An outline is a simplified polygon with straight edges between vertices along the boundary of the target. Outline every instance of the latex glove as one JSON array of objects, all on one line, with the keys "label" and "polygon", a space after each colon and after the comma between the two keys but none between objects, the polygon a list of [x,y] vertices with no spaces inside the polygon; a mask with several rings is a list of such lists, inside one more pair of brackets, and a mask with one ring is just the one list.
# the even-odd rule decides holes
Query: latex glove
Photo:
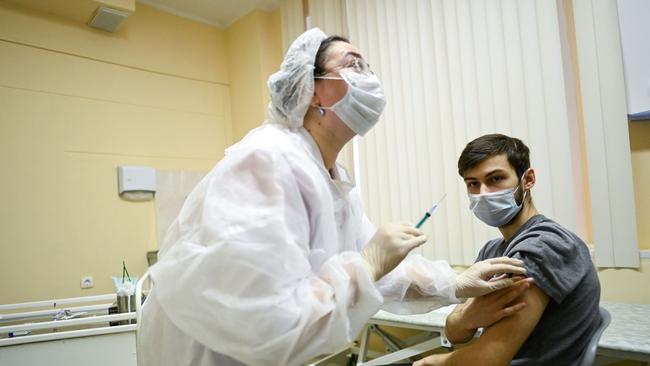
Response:
[{"label": "latex glove", "polygon": [[372,279],[376,281],[394,269],[406,256],[411,250],[425,243],[427,239],[423,232],[415,228],[411,224],[405,223],[393,224],[386,224],[379,228],[375,234],[361,252],[361,254],[365,262],[366,268]]},{"label": "latex glove", "polygon": [[[478,262],[474,264],[456,277],[455,292],[457,298],[465,298],[481,296],[506,287],[510,286],[514,283],[514,279],[501,275],[506,274],[522,275],[527,272],[523,266],[523,261],[517,259],[506,257],[500,257],[498,258],[493,258]],[[491,280],[494,275],[501,276],[496,280]]]}]

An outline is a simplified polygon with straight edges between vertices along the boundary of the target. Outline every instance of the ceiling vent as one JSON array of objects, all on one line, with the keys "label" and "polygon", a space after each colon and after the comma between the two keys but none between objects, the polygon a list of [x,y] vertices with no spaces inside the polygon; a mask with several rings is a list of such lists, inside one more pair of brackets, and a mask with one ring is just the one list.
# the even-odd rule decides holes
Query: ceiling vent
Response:
[{"label": "ceiling vent", "polygon": [[92,27],[111,32],[116,32],[130,14],[131,13],[124,11],[101,6],[103,7],[98,8],[96,13],[90,23]]}]

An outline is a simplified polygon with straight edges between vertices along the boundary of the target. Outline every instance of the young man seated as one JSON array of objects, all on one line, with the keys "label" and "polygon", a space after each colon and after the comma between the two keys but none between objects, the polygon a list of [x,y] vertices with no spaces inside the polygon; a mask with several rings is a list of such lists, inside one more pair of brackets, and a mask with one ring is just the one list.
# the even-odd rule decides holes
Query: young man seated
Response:
[{"label": "young man seated", "polygon": [[[535,184],[535,171],[530,167],[529,150],[519,139],[497,134],[478,137],[466,146],[458,161],[459,173],[466,183],[471,209],[477,218],[491,226],[498,227],[503,237],[489,241],[480,251],[477,261],[500,256],[507,256],[523,260],[529,277],[533,278],[533,284],[512,303],[525,303],[523,309],[486,327],[480,338],[467,346],[446,354],[434,355],[419,361],[413,365],[543,365],[564,366],[575,365],[601,322],[599,312],[600,284],[586,245],[577,235],[548,218],[538,213],[533,203],[531,191]],[[447,319],[446,335],[453,344],[464,343],[472,339],[477,327],[486,325],[476,321],[484,310],[498,305],[500,294],[496,293],[481,298],[471,299],[457,307]]]}]

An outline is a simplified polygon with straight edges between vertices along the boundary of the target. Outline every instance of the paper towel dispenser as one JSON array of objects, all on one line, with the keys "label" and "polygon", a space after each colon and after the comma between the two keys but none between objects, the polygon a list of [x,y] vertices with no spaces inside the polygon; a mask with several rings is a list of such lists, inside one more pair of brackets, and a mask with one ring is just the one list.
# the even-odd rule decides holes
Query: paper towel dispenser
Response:
[{"label": "paper towel dispenser", "polygon": [[117,170],[118,174],[118,194],[124,199],[132,201],[144,201],[153,199],[156,189],[156,170],[150,167],[130,166],[118,166]]}]

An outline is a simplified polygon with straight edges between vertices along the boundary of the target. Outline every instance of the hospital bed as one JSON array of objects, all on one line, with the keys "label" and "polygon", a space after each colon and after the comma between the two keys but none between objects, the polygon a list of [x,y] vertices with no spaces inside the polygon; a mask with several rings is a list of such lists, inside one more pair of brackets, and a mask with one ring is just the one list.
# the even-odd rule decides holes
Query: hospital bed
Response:
[{"label": "hospital bed", "polygon": [[646,365],[650,364],[650,305],[640,304],[631,304],[608,302],[604,302],[600,304],[607,309],[612,316],[612,321],[602,336],[598,346],[598,352],[597,365],[605,365],[622,360],[637,360]]},{"label": "hospital bed", "polygon": [[[454,306],[448,306],[426,314],[408,315],[398,315],[380,311],[368,322],[362,333],[358,353],[357,366],[368,366],[385,365],[410,358],[441,347],[452,347],[444,335],[444,328],[447,315],[452,311]],[[645,305],[604,302],[600,305],[611,314],[611,322],[599,339],[595,365],[606,365],[623,360],[632,360],[641,361],[641,365],[650,363],[650,305]],[[398,328],[420,330],[421,334],[404,341],[395,339],[381,329],[386,326]],[[386,347],[387,353],[367,361],[369,354],[368,341],[371,334],[378,336]]]},{"label": "hospital bed", "polygon": [[90,365],[136,365],[135,350],[135,332],[136,324],[129,324],[137,317],[135,312],[116,314],[109,314],[109,310],[117,300],[116,294],[101,295],[0,305],[0,365]]},{"label": "hospital bed", "polygon": [[[110,314],[108,310],[114,308],[119,298],[114,294],[100,295],[0,305],[0,365],[26,365],[77,366],[85,365],[104,366],[115,365],[136,366],[136,321],[142,303],[129,304],[126,308],[128,312]],[[137,284],[134,298],[142,298],[142,288],[149,275],[145,275]]]}]

